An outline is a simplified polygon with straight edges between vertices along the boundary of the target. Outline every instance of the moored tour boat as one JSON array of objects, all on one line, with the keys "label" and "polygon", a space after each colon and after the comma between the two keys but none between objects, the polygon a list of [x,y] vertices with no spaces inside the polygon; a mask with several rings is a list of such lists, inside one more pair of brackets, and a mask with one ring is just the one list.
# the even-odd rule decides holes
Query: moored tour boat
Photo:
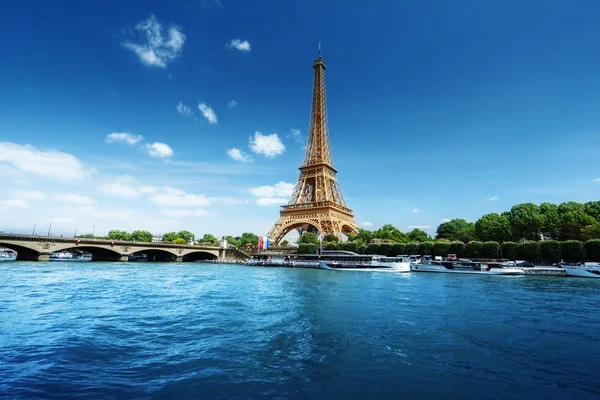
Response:
[{"label": "moored tour boat", "polygon": [[563,268],[566,272],[568,276],[578,277],[593,278],[600,278],[600,264],[597,263],[583,262],[575,264],[572,264],[564,262],[556,263],[556,265]]},{"label": "moored tour boat", "polygon": [[49,257],[49,261],[70,261],[72,262],[89,261],[93,260],[91,254],[87,253],[73,253],[66,251],[53,252]]},{"label": "moored tour boat", "polygon": [[375,272],[410,272],[410,263],[408,259],[404,257],[390,257],[378,255],[339,254],[337,255],[322,255],[324,259],[319,261],[319,268],[329,270],[352,271]]},{"label": "moored tour boat", "polygon": [[455,261],[451,260],[443,261],[426,259],[422,259],[419,263],[411,263],[410,267],[412,272],[426,272],[447,273],[470,274],[495,275],[522,275],[525,273],[522,267],[510,264],[506,264],[479,262],[475,262],[468,260],[459,260]]},{"label": "moored tour boat", "polygon": [[15,261],[17,257],[17,252],[13,251],[14,250],[4,248],[0,248],[0,261]]}]

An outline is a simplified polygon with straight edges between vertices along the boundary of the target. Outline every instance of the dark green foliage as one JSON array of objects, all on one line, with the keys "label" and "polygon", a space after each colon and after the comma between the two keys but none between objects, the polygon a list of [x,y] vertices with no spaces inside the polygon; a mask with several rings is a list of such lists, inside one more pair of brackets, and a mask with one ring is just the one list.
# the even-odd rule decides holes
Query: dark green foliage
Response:
[{"label": "dark green foliage", "polygon": [[397,243],[392,245],[392,250],[394,254],[394,256],[402,255],[405,254],[405,245],[400,243]]},{"label": "dark green foliage", "polygon": [[168,232],[162,235],[162,241],[168,242],[172,242],[176,239],[178,238],[176,232]]},{"label": "dark green foliage", "polygon": [[299,245],[300,243],[309,244],[315,244],[315,246],[319,246],[320,242],[317,236],[314,232],[307,232],[303,234],[303,235],[299,237],[298,241]]},{"label": "dark green foliage", "polygon": [[471,258],[475,258],[482,257],[483,243],[479,241],[471,241],[466,244],[465,251],[465,256]]},{"label": "dark green foliage", "polygon": [[356,251],[358,247],[357,243],[348,241],[346,242],[340,243],[339,247],[337,247],[341,250],[347,251],[356,252]]},{"label": "dark green foliage", "polygon": [[558,207],[558,214],[560,218],[560,225],[559,240],[580,240],[585,238],[586,227],[593,225],[597,222],[596,220],[585,212],[586,208],[584,204],[572,201],[570,202],[563,202]]},{"label": "dark green foliage", "polygon": [[[206,233],[208,234],[204,234],[202,238],[198,240],[198,242],[204,244],[209,245],[213,245],[215,246],[219,244],[219,241],[214,235]],[[179,238],[180,237],[182,237],[178,235],[183,232],[178,232],[177,234]]]},{"label": "dark green foliage", "polygon": [[339,238],[336,235],[332,234],[327,234],[323,239],[324,242],[339,242]]},{"label": "dark green foliage", "polygon": [[420,229],[416,228],[415,228],[407,234],[408,240],[416,242],[422,242],[431,241],[431,237],[424,231]]},{"label": "dark green foliage", "polygon": [[516,260],[518,255],[517,253],[519,244],[515,242],[504,242],[501,247],[501,251],[502,251],[501,257],[504,258],[511,260]]},{"label": "dark green foliage", "polygon": [[182,238],[177,238],[171,242],[174,242],[172,243],[179,244],[186,244],[186,241]]},{"label": "dark green foliage", "polygon": [[251,244],[257,247],[258,243],[259,237],[253,233],[245,232],[240,237],[236,237],[239,241],[239,246],[241,247],[246,245],[247,244]]},{"label": "dark green foliage", "polygon": [[460,241],[467,242],[471,240],[474,240],[476,236],[475,232],[475,228],[474,224],[463,219],[453,219],[439,225],[437,229],[436,239],[446,239],[454,241]]},{"label": "dark green foliage", "polygon": [[498,242],[492,241],[487,241],[483,243],[481,254],[481,257],[488,258],[497,258],[499,257],[499,253],[500,245]]},{"label": "dark green foliage", "polygon": [[540,246],[539,242],[533,241],[520,242],[517,249],[517,253],[518,259],[529,261],[537,260],[541,258]]},{"label": "dark green foliage", "polygon": [[393,256],[393,245],[391,244],[385,243],[387,244],[381,244],[379,247],[379,253],[382,255],[389,256]]},{"label": "dark green foliage", "polygon": [[511,239],[512,233],[509,219],[506,216],[495,213],[491,213],[483,216],[475,223],[475,230],[477,237],[483,241],[492,241],[503,242]]},{"label": "dark green foliage", "polygon": [[366,251],[367,251],[367,247],[364,245],[360,245],[359,247],[358,245],[357,252],[359,254],[367,254]]},{"label": "dark green foliage", "polygon": [[406,244],[405,245],[405,249],[406,254],[411,255],[416,255],[418,251],[418,244],[416,243],[408,243]]},{"label": "dark green foliage", "polygon": [[432,242],[422,242],[424,243],[420,243],[418,249],[418,253],[421,255],[433,255],[433,251],[434,243]]},{"label": "dark green foliage", "polygon": [[600,201],[591,201],[584,204],[586,214],[587,214],[593,218],[598,222],[600,222]]},{"label": "dark green foliage", "polygon": [[381,228],[373,232],[373,237],[378,239],[389,240],[400,243],[408,242],[407,235],[402,232],[391,224],[386,224]]},{"label": "dark green foliage", "polygon": [[280,244],[280,246],[285,247],[289,246],[290,245],[288,240],[283,240]]},{"label": "dark green foliage", "polygon": [[325,250],[338,250],[340,246],[339,245],[338,243],[334,242],[329,242],[325,244],[324,247]]},{"label": "dark green foliage", "polygon": [[524,203],[513,206],[510,211],[510,220],[512,229],[514,236],[518,239],[539,240],[541,231],[542,219],[540,213],[540,208],[537,204],[531,203]]},{"label": "dark green foliage", "polygon": [[594,240],[590,240],[585,243],[584,247],[586,251],[588,260],[597,262],[600,261],[600,239],[592,239]]},{"label": "dark green foliage", "polygon": [[[185,230],[184,230],[177,232],[177,234],[176,234],[178,238],[182,238],[187,243],[194,240],[194,234],[189,231]],[[215,238],[216,243],[220,242]],[[215,237],[211,235],[213,238]]]},{"label": "dark green foliage", "polygon": [[[436,241],[435,243],[434,241],[433,251],[433,255],[436,256],[447,257],[448,254],[455,254],[450,251],[451,246],[451,242],[441,241]],[[461,243],[464,248],[464,244]]]},{"label": "dark green foliage", "polygon": [[373,255],[379,254],[379,245],[377,244],[371,243],[367,245],[366,250],[366,254],[375,254]]},{"label": "dark green foliage", "polygon": [[298,254],[316,254],[317,248],[317,246],[313,243],[300,243],[298,247]]},{"label": "dark green foliage", "polygon": [[134,230],[131,235],[131,239],[132,241],[141,242],[152,242],[152,237],[153,237],[152,233],[146,230]]},{"label": "dark green foliage", "polygon": [[[449,248],[447,254],[455,254],[459,257],[460,257],[464,256],[465,252],[465,245],[463,242],[459,241],[454,241],[449,244]],[[435,254],[437,255],[441,255],[442,254]],[[446,256],[446,254],[442,255]]]},{"label": "dark green foliage", "polygon": [[554,263],[560,261],[561,255],[561,247],[560,242],[553,240],[549,240],[540,242],[540,251],[541,257],[545,262]]},{"label": "dark green foliage", "polygon": [[107,239],[114,240],[119,240],[128,241],[132,240],[131,238],[131,234],[125,231],[115,230],[110,230],[107,235]]},{"label": "dark green foliage", "polygon": [[567,241],[561,242],[561,258],[565,261],[569,261],[573,262],[580,261],[585,259],[585,253],[582,242],[575,240],[569,240]]}]

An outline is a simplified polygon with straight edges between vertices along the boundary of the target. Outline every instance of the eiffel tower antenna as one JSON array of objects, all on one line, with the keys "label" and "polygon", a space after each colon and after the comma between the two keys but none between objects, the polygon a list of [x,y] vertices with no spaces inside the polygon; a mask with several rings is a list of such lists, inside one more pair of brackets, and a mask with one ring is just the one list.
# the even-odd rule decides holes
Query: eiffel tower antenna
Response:
[{"label": "eiffel tower antenna", "polygon": [[346,205],[336,177],[337,171],[333,166],[328,133],[324,72],[326,68],[322,55],[319,41],[318,58],[313,62],[314,78],[312,105],[312,110],[304,162],[299,168],[300,174],[291,199],[287,205],[281,207],[280,216],[268,234],[273,244],[278,244],[286,234],[295,229],[301,234],[310,231],[324,235],[333,234],[341,238],[342,233],[359,232],[352,211]]}]

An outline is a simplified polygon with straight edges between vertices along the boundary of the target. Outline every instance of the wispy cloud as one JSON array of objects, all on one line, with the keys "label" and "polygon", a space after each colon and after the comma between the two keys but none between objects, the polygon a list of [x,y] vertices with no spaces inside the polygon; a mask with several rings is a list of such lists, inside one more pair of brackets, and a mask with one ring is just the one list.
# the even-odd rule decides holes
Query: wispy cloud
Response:
[{"label": "wispy cloud", "polygon": [[443,223],[451,221],[451,219],[449,218],[444,218],[439,222]]},{"label": "wispy cloud", "polygon": [[600,178],[597,178],[592,181],[596,182],[600,182]]},{"label": "wispy cloud", "polygon": [[163,31],[163,27],[154,15],[150,15],[147,19],[138,23],[135,27],[137,33],[135,41],[127,41],[122,43],[122,46],[134,52],[143,64],[155,67],[166,68],[169,63],[180,56],[186,39],[185,34],[177,26],[171,26],[164,35]]},{"label": "wispy cloud", "polygon": [[213,109],[204,103],[199,103],[198,108],[202,114],[208,121],[211,124],[218,124],[217,117]]},{"label": "wispy cloud", "polygon": [[491,196],[493,197],[486,198],[485,201],[494,201],[499,199],[499,197],[497,196]]},{"label": "wispy cloud", "polygon": [[144,186],[138,181],[130,175],[122,175],[115,178],[113,182],[106,183],[100,186],[101,191],[106,194],[118,197],[129,198],[137,197],[142,194],[152,194],[156,192],[156,188],[153,186]]},{"label": "wispy cloud", "polygon": [[414,208],[409,210],[413,213],[417,213],[419,210],[416,208]]},{"label": "wispy cloud", "polygon": [[305,143],[305,140],[300,129],[291,129],[289,134],[285,136],[288,138],[290,138],[297,142],[301,144]]},{"label": "wispy cloud", "polygon": [[173,156],[174,152],[170,147],[170,146],[164,143],[156,142],[152,144],[146,144],[146,149],[151,157],[157,158],[161,158],[165,159]]},{"label": "wispy cloud", "polygon": [[277,155],[281,154],[285,151],[285,147],[276,133],[269,135],[263,135],[260,131],[256,131],[253,137],[250,137],[249,144],[250,149],[254,152],[258,154],[262,154],[267,157],[272,158]]},{"label": "wispy cloud", "polygon": [[243,52],[248,52],[251,50],[251,46],[249,42],[245,40],[243,41],[239,39],[233,39],[227,44],[226,48],[234,48]]},{"label": "wispy cloud", "polygon": [[53,199],[59,202],[84,206],[89,206],[97,203],[89,197],[75,194],[58,194],[53,196]]},{"label": "wispy cloud", "polygon": [[124,142],[130,145],[133,145],[143,140],[143,135],[136,135],[126,132],[118,133],[114,132],[107,135],[105,142],[107,143]]},{"label": "wispy cloud", "polygon": [[7,163],[24,172],[55,179],[68,181],[75,180],[80,180],[89,175],[94,170],[86,168],[74,155],[53,150],[41,150],[29,145],[23,145],[7,142],[0,142],[0,164]]},{"label": "wispy cloud", "polygon": [[179,113],[185,116],[192,116],[194,115],[190,107],[180,101],[176,108]]},{"label": "wispy cloud", "polygon": [[13,208],[27,209],[29,207],[26,201],[22,199],[9,199],[11,200],[1,201],[0,203],[8,207]]},{"label": "wispy cloud", "polygon": [[411,225],[407,227],[410,229],[429,229],[433,227],[430,225]]},{"label": "wispy cloud", "polygon": [[228,107],[231,108],[233,108],[237,106],[238,104],[238,102],[234,100],[232,100],[228,103]]},{"label": "wispy cloud", "polygon": [[252,157],[251,157],[247,154],[236,148],[232,148],[227,150],[227,154],[234,160],[239,161],[245,163],[253,161]]},{"label": "wispy cloud", "polygon": [[283,205],[288,203],[288,198],[293,194],[294,188],[294,184],[282,181],[272,186],[267,185],[249,189],[251,190],[249,191],[258,198],[255,203],[260,206]]},{"label": "wispy cloud", "polygon": [[288,200],[284,198],[258,198],[255,203],[260,206],[283,205],[287,204]]},{"label": "wispy cloud", "polygon": [[371,226],[374,225],[370,222],[361,222],[360,225],[363,226]]}]

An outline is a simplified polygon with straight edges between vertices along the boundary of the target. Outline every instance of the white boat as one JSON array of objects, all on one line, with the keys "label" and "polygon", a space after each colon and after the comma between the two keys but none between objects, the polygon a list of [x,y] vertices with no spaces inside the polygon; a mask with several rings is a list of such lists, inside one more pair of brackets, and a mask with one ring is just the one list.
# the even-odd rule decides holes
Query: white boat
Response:
[{"label": "white boat", "polygon": [[14,251],[9,249],[2,248],[1,250],[0,248],[0,261],[15,261],[17,257],[17,252]]},{"label": "white boat", "polygon": [[495,263],[475,262],[462,260],[454,261],[445,261],[423,260],[418,263],[411,263],[410,267],[412,272],[425,272],[446,273],[469,274],[496,275],[522,275],[525,273],[522,267]]},{"label": "white boat", "polygon": [[600,278],[600,265],[597,263],[593,263],[587,262],[576,264],[561,263],[556,264],[565,270],[568,276],[578,277],[595,278]]},{"label": "white boat", "polygon": [[319,267],[328,270],[353,271],[372,272],[410,272],[410,263],[408,259],[403,257],[391,257],[376,255],[364,255],[352,254],[348,255],[344,254],[342,255],[322,255],[324,259],[319,261]]},{"label": "white boat", "polygon": [[73,253],[66,251],[56,252],[52,253],[49,257],[49,261],[68,261],[72,262],[87,261],[92,261],[92,256],[88,253]]}]

